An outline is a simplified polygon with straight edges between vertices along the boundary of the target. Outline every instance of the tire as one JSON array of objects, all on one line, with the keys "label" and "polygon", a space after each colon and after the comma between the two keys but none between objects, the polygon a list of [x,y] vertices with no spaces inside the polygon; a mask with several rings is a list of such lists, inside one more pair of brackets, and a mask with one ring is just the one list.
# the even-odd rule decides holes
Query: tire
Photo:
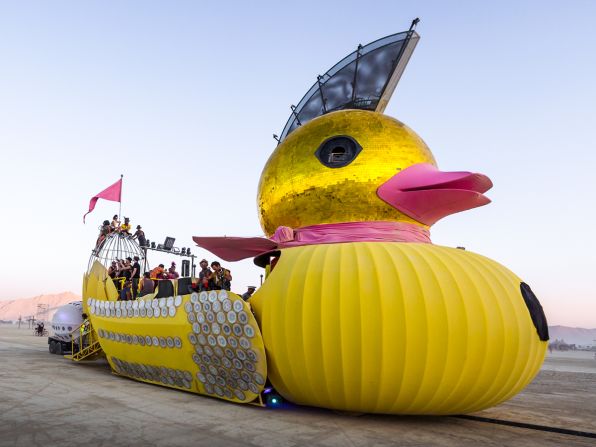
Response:
[{"label": "tire", "polygon": [[55,354],[56,344],[57,343],[53,340],[51,340],[49,344],[49,351],[51,354]]},{"label": "tire", "polygon": [[57,342],[55,346],[55,354],[59,355],[63,355],[63,347],[61,342]]}]

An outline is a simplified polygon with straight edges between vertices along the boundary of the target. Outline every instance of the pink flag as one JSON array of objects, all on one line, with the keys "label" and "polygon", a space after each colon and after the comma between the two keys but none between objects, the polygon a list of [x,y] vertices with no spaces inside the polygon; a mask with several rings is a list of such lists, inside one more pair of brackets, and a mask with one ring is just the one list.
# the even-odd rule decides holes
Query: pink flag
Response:
[{"label": "pink flag", "polygon": [[89,210],[83,217],[83,222],[85,222],[85,216],[94,210],[96,204],[98,199],[102,199],[119,202],[121,201],[122,178],[90,199]]}]

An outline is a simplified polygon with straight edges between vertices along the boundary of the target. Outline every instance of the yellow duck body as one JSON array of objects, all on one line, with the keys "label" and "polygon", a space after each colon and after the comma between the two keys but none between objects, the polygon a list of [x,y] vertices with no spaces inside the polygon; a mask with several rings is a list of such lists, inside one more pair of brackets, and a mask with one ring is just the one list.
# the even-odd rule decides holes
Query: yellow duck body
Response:
[{"label": "yellow duck body", "polygon": [[[531,381],[543,362],[548,342],[542,340],[520,289],[523,281],[500,264],[471,252],[424,243],[398,242],[346,242],[315,244],[282,249],[278,263],[251,301],[262,334],[267,355],[269,380],[283,396],[293,402],[339,410],[399,414],[450,414],[470,412],[493,406],[515,395]],[[415,133],[398,121],[378,113],[362,111],[342,111],[324,115],[295,130],[273,153],[262,174],[258,199],[263,229],[270,236],[279,225],[299,227],[332,223],[393,221],[410,224],[426,230],[429,226],[391,207],[377,196],[377,188],[397,173],[417,163],[436,164],[429,149]],[[362,150],[351,164],[336,169],[327,167],[314,155],[320,145],[336,135],[349,136],[359,143]]]}]

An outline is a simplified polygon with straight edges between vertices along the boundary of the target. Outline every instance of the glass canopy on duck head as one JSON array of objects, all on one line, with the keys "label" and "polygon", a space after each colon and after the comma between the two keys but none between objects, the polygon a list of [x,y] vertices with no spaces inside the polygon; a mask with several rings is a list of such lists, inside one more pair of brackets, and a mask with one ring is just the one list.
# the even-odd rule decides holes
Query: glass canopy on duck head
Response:
[{"label": "glass canopy on duck head", "polygon": [[274,135],[279,144],[296,128],[317,117],[336,110],[355,109],[374,111],[382,113],[385,109],[419,39],[419,35],[413,30],[419,21],[416,17],[408,31],[390,35],[358,48],[336,64],[324,74],[318,77],[317,81],[308,91],[296,106],[291,106],[292,112],[279,138]]}]

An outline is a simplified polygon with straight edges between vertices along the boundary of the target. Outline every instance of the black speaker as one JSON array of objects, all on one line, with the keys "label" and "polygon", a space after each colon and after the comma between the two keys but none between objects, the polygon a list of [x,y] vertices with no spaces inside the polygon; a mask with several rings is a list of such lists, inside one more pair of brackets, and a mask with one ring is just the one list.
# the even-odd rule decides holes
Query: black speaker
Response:
[{"label": "black speaker", "polygon": [[184,259],[183,261],[182,259],[181,270],[181,275],[182,277],[186,277],[190,276],[190,261],[186,259]]}]

